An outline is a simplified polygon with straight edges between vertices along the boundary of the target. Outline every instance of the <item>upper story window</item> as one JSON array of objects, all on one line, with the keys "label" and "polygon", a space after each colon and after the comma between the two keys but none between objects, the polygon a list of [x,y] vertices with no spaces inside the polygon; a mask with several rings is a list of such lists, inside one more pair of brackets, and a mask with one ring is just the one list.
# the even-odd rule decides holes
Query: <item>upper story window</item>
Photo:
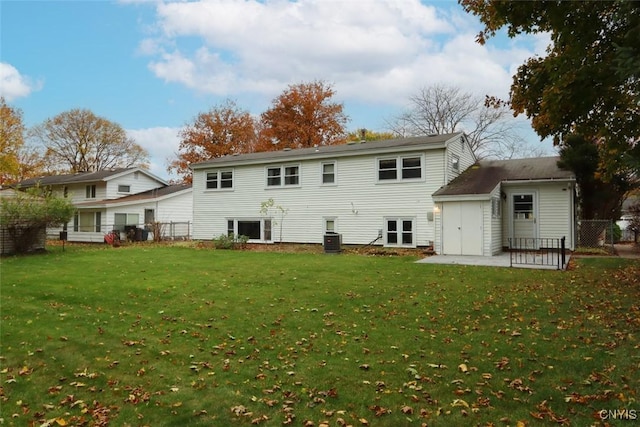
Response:
[{"label": "upper story window", "polygon": [[267,167],[267,187],[288,186],[297,186],[300,182],[300,167],[297,165],[285,165],[281,166]]},{"label": "upper story window", "polygon": [[221,171],[206,172],[206,189],[233,189],[233,170],[219,170]]},{"label": "upper story window", "polygon": [[322,172],[322,185],[331,185],[336,183],[336,162],[334,161],[332,162],[326,162],[321,164]]},{"label": "upper story window", "polygon": [[451,166],[452,170],[458,172],[460,168],[460,160],[458,156],[456,155],[452,155],[451,158]]},{"label": "upper story window", "polygon": [[86,198],[96,198],[96,186],[95,184],[93,185],[87,185],[86,188]]},{"label": "upper story window", "polygon": [[130,193],[131,187],[130,189],[130,185],[118,185],[118,192],[121,193]]},{"label": "upper story window", "polygon": [[378,159],[378,181],[394,181],[412,179],[418,179],[422,178],[422,156],[398,156],[400,157],[390,158]]},{"label": "upper story window", "polygon": [[421,157],[407,157],[402,159],[402,179],[413,179],[422,177]]},{"label": "upper story window", "polygon": [[284,184],[287,185],[298,185],[299,183],[299,166],[288,166],[284,168],[285,173],[284,177],[285,179]]}]

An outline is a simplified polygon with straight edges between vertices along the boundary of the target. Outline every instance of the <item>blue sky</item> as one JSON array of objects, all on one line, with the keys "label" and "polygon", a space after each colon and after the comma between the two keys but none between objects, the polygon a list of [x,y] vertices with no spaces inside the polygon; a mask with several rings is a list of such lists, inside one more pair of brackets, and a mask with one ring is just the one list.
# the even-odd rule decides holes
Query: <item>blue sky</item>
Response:
[{"label": "blue sky", "polygon": [[[431,84],[445,83],[479,95],[507,96],[513,72],[526,58],[543,53],[548,41],[544,36],[508,39],[500,35],[481,47],[474,40],[481,27],[476,17],[467,15],[455,1],[382,0],[288,0],[118,1],[0,1],[0,92],[12,106],[22,109],[26,126],[32,126],[72,108],[85,108],[120,125],[150,152],[152,172],[169,179],[165,161],[177,151],[179,129],[198,115],[230,98],[257,117],[288,85],[320,79],[332,84],[336,92],[334,100],[343,103],[350,120],[348,129],[386,130],[386,121],[406,108],[408,97]],[[529,144],[537,145],[537,137],[521,117],[523,135]]]}]

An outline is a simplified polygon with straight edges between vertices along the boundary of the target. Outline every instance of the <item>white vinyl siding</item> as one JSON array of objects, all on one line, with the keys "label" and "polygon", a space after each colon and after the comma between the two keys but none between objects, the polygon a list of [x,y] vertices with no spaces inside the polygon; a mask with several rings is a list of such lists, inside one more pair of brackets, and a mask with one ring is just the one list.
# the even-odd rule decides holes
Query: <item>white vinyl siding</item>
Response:
[{"label": "white vinyl siding", "polygon": [[452,180],[465,170],[476,162],[475,156],[472,152],[469,145],[463,137],[459,136],[456,140],[451,142],[448,146],[446,157],[444,160],[446,164],[445,173],[445,178],[446,182],[450,182]]},{"label": "white vinyl siding", "polygon": [[485,230],[485,234],[486,238],[485,243],[485,254],[494,255],[499,254],[502,250],[502,223],[504,220],[505,202],[501,196],[501,185],[498,185],[492,192],[490,195],[491,198],[489,202],[491,215],[485,215],[485,224],[489,224],[489,228]]},{"label": "white vinyl siding", "polygon": [[259,214],[261,203],[272,197],[275,203],[288,211],[281,219],[277,214],[273,216],[274,241],[278,240],[282,224],[282,240],[286,242],[309,243],[322,243],[326,225],[322,218],[335,218],[344,244],[366,244],[376,239],[379,230],[384,228],[383,218],[415,218],[415,246],[426,246],[434,240],[434,221],[428,221],[427,213],[434,211],[431,196],[443,183],[443,149],[407,153],[400,156],[410,158],[421,157],[422,178],[406,180],[396,185],[379,185],[377,181],[378,160],[384,156],[368,155],[339,158],[339,185],[323,185],[322,163],[327,160],[308,160],[297,163],[299,167],[300,185],[293,191],[285,185],[275,186],[255,185],[268,179],[269,169],[279,170],[284,180],[283,164],[234,165],[234,192],[210,194],[205,191],[205,170],[195,170],[193,179],[194,205],[194,239],[209,239],[227,232],[227,219],[249,217]]},{"label": "white vinyl siding", "polygon": [[[106,182],[102,181],[97,183],[99,188],[103,188],[102,192],[103,196],[98,196],[97,199],[113,199],[118,198],[132,194],[136,194],[156,188],[162,187],[164,184],[151,177],[144,173],[134,171],[108,180]],[[129,186],[129,192],[125,193],[118,190],[123,186]]]},{"label": "white vinyl siding", "polygon": [[537,211],[536,218],[538,238],[558,238],[566,237],[566,247],[574,250],[574,232],[572,198],[573,188],[565,182],[558,182],[554,183],[538,183],[527,186],[521,185],[503,184],[503,190],[507,197],[507,203],[503,205],[502,217],[503,245],[508,247],[508,239],[512,230],[514,217],[512,200],[513,194],[536,194],[536,205],[533,212]]},{"label": "white vinyl siding", "polygon": [[538,205],[540,221],[539,222],[539,238],[559,238],[566,237],[566,247],[570,249],[574,249],[572,215],[571,197],[567,197],[573,190],[565,183],[557,183],[553,184],[539,185],[538,190],[539,198]]}]

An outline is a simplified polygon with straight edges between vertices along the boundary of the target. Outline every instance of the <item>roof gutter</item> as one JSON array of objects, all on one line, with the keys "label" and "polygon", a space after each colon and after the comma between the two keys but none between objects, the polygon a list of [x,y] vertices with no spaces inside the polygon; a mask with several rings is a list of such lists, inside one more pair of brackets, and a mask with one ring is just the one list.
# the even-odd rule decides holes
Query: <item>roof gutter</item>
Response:
[{"label": "roof gutter", "polygon": [[501,184],[508,185],[528,184],[531,183],[548,183],[571,182],[577,182],[574,176],[569,178],[548,178],[532,179],[510,180],[505,180],[501,181]]}]

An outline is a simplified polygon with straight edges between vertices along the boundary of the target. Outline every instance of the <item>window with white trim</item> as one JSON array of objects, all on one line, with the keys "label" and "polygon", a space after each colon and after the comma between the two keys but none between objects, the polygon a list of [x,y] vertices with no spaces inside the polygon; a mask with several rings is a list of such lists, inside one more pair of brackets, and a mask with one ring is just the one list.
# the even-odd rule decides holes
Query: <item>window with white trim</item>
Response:
[{"label": "window with white trim", "polygon": [[400,156],[392,158],[382,158],[378,159],[377,167],[378,175],[378,181],[384,181],[388,182],[395,181],[421,179],[422,177],[422,156],[413,156]]},{"label": "window with white trim", "polygon": [[335,217],[326,217],[323,219],[324,223],[324,233],[337,233],[337,218]]},{"label": "window with white trim", "polygon": [[130,226],[139,226],[139,214],[135,213],[114,213],[114,230],[125,231],[125,227]]},{"label": "window with white trim", "polygon": [[249,241],[256,241],[267,242],[272,241],[272,220],[269,218],[249,218],[247,219],[242,218],[238,219],[227,219],[227,235],[244,236],[248,237]]},{"label": "window with white trim", "polygon": [[101,212],[84,212],[75,211],[73,219],[73,232],[101,232]]},{"label": "window with white trim", "polygon": [[285,185],[299,185],[299,166],[287,166],[283,168],[285,172],[284,177],[285,177],[284,182]]},{"label": "window with white trim", "polygon": [[330,162],[325,162],[321,163],[322,179],[322,185],[336,185],[336,164],[335,160]]},{"label": "window with white trim", "polygon": [[121,193],[130,193],[131,187],[130,189],[130,185],[118,185],[118,192]]},{"label": "window with white trim", "polygon": [[300,183],[300,165],[282,165],[278,166],[266,167],[266,181],[267,187],[292,186],[298,186]]},{"label": "window with white trim", "polygon": [[96,186],[95,184],[93,185],[86,185],[86,197],[87,199],[92,198],[96,198]]},{"label": "window with white trim", "polygon": [[415,218],[385,218],[385,226],[384,230],[385,246],[410,247],[416,247],[415,224]]},{"label": "window with white trim", "polygon": [[216,171],[206,172],[206,189],[212,189],[216,190],[221,189],[233,189],[233,170],[220,170]]},{"label": "window with white trim", "polygon": [[460,168],[460,161],[459,156],[453,154],[451,157],[451,166],[452,170],[458,172]]}]

